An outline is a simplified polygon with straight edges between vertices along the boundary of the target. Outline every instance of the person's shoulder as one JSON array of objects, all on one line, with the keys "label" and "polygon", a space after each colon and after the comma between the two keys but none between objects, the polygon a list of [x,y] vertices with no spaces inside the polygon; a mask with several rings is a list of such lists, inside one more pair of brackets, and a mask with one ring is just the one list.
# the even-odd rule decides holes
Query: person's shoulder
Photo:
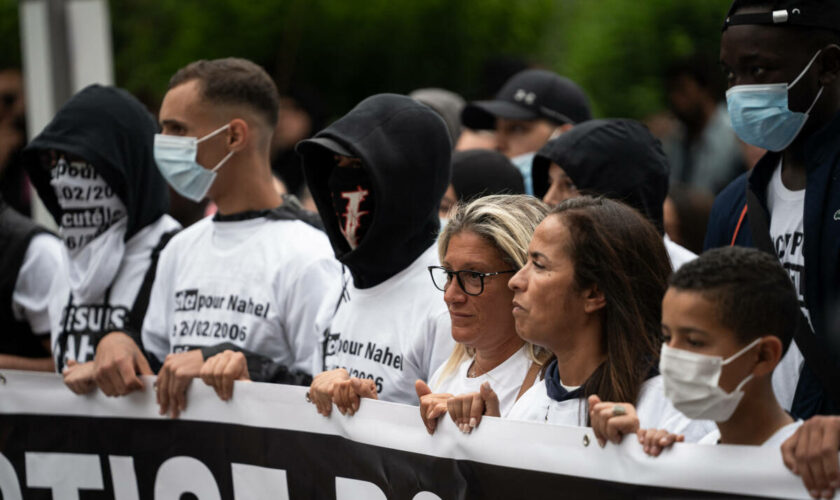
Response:
[{"label": "person's shoulder", "polygon": [[213,217],[212,215],[205,217],[194,223],[178,231],[170,240],[166,246],[169,247],[174,247],[191,243],[194,239],[212,229]]}]

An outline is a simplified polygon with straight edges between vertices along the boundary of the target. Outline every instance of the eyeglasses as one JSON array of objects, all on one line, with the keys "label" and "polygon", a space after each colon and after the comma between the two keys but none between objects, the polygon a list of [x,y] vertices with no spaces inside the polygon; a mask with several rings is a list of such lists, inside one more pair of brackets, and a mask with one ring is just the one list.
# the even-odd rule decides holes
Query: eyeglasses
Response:
[{"label": "eyeglasses", "polygon": [[453,274],[457,279],[458,283],[466,295],[477,296],[483,292],[484,288],[484,281],[486,277],[491,277],[503,274],[516,273],[518,270],[510,270],[488,273],[465,270],[455,271],[448,270],[440,266],[429,266],[428,269],[435,287],[442,291],[446,291],[452,281]]}]

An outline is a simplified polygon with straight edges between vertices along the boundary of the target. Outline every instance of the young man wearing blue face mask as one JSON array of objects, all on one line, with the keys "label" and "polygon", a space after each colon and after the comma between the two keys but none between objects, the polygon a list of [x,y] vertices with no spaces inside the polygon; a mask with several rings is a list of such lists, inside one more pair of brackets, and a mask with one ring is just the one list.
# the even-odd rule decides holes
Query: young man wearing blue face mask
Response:
[{"label": "young man wearing blue face mask", "polygon": [[840,172],[840,116],[840,34],[840,3],[811,0],[735,0],[726,18],[721,43],[721,61],[730,83],[727,100],[732,126],[743,142],[769,150],[752,171],[738,178],[718,196],[710,218],[705,248],[729,245],[753,246],[776,255],[793,280],[803,313],[791,347],[774,375],[774,389],[783,407],[803,419],[817,413],[835,413],[840,408],[837,396],[831,392],[839,368],[826,332],[827,306],[835,301],[840,290],[840,184],[837,179]]},{"label": "young man wearing blue face mask", "polygon": [[471,102],[462,110],[461,119],[464,126],[474,130],[495,130],[496,149],[508,157],[523,175],[526,194],[533,194],[531,166],[535,153],[550,140],[578,123],[591,119],[588,97],[579,86],[570,80],[549,71],[538,69],[529,69],[517,73],[508,80],[493,100]]},{"label": "young man wearing blue face mask", "polygon": [[[174,237],[160,255],[141,338],[152,365],[160,365],[156,389],[161,413],[176,416],[186,408],[185,391],[206,360],[225,350],[243,351],[256,362],[249,365],[252,380],[296,381],[289,373],[309,373],[316,344],[314,321],[321,299],[338,278],[339,267],[333,258],[327,238],[295,204],[293,199],[280,197],[273,186],[269,160],[270,141],[276,124],[278,105],[277,87],[263,69],[248,60],[230,58],[192,63],[174,74],[158,115],[163,131],[155,137],[154,155],[160,171],[175,191],[198,202],[206,196],[218,206],[218,214],[197,222]],[[120,363],[110,362],[112,377],[121,374]],[[260,368],[272,363],[278,369],[264,373]],[[118,380],[111,389],[120,394]]]},{"label": "young man wearing blue face mask", "polygon": [[[773,256],[755,249],[729,247],[709,251],[680,268],[670,279],[668,288],[662,302],[662,330],[664,339],[658,368],[664,380],[664,392],[675,408],[691,419],[715,421],[718,428],[698,442],[702,444],[716,443],[769,446],[777,449],[801,424],[784,411],[775,397],[771,380],[772,374],[790,343],[798,306],[794,290],[789,278]],[[600,403],[591,407],[592,426],[599,440],[620,441],[621,435],[635,432],[646,453],[656,456],[665,448],[684,438],[663,430],[649,429],[638,430],[640,423],[631,405],[623,404],[624,413],[618,416],[613,403]]]}]

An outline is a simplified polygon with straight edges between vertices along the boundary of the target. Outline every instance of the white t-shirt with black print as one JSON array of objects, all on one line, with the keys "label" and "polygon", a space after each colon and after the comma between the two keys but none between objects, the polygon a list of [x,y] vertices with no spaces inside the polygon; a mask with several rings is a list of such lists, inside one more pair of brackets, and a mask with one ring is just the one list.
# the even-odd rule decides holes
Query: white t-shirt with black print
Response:
[{"label": "white t-shirt with black print", "polygon": [[81,301],[71,295],[70,286],[66,273],[57,278],[50,293],[50,319],[52,323],[51,343],[57,371],[61,372],[68,358],[81,363],[94,360],[96,340],[109,332],[124,330],[131,309],[151,263],[152,253],[164,234],[180,228],[178,222],[168,215],[164,215],[155,222],[142,229],[125,243],[125,250],[115,278],[108,288],[99,296],[87,301]]},{"label": "white t-shirt with black print", "polygon": [[[804,213],[805,189],[793,191],[784,186],[781,176],[782,165],[780,161],[772,176],[767,189],[767,201],[770,214],[770,236],[781,264],[789,273],[794,284],[802,311],[810,321],[809,313],[805,304],[804,291],[805,264],[804,253]],[[781,406],[790,411],[801,371],[805,359],[793,340],[787,352],[774,371],[772,378],[774,391]]]},{"label": "white t-shirt with black print", "polygon": [[375,381],[379,400],[415,405],[419,404],[414,385],[417,379],[428,380],[432,374],[448,357],[454,347],[449,314],[442,293],[434,287],[426,267],[439,265],[435,244],[406,268],[384,282],[367,289],[359,289],[354,286],[349,271],[345,271],[344,299],[336,312],[336,300],[326,302],[319,317],[318,326],[321,337],[319,356],[315,361],[315,372],[344,368],[352,377],[365,378]]},{"label": "white t-shirt with black print", "polygon": [[498,397],[500,404],[500,415],[505,418],[515,402],[524,381],[533,362],[528,355],[530,346],[526,344],[493,370],[475,377],[468,377],[468,371],[474,360],[474,356],[466,356],[452,374],[440,380],[444,366],[438,367],[429,384],[434,393],[447,393],[455,395],[478,392],[483,382],[489,382],[491,387]]},{"label": "white t-shirt with black print", "polygon": [[[686,442],[696,442],[716,428],[714,422],[702,420],[692,420],[680,413],[664,395],[663,380],[660,374],[645,381],[642,385],[635,407],[642,428],[663,429],[676,434],[684,434]],[[509,419],[540,422],[571,426],[585,426],[588,419],[588,401],[584,398],[573,398],[562,401],[555,401],[548,396],[545,379],[535,383],[516,403],[508,415]]]},{"label": "white t-shirt with black print", "polygon": [[142,332],[142,340],[147,351],[163,362],[167,354],[227,343],[266,357],[291,369],[310,373],[318,337],[315,328],[315,318],[322,301],[340,281],[340,264],[335,260],[326,234],[301,221],[275,220],[262,216],[245,220],[221,221],[208,217],[187,228],[173,238],[161,253]]}]

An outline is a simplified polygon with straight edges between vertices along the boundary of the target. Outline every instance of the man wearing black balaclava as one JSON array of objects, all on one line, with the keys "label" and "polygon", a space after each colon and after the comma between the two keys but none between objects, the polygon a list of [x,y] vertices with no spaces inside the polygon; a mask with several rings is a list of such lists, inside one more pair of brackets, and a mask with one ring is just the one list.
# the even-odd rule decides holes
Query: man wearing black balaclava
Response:
[{"label": "man wearing black balaclava", "polygon": [[343,294],[319,317],[318,328],[322,335],[317,370],[309,395],[321,414],[329,415],[333,402],[343,414],[357,411],[360,397],[373,397],[401,403],[416,403],[415,379],[426,379],[448,356],[452,348],[449,318],[444,302],[429,282],[427,266],[438,265],[435,246],[439,223],[437,211],[442,196],[449,183],[451,146],[445,122],[432,110],[405,96],[385,94],[370,97],[314,138],[300,143],[296,149],[302,156],[306,180],[322,218],[337,258],[345,267]]}]

